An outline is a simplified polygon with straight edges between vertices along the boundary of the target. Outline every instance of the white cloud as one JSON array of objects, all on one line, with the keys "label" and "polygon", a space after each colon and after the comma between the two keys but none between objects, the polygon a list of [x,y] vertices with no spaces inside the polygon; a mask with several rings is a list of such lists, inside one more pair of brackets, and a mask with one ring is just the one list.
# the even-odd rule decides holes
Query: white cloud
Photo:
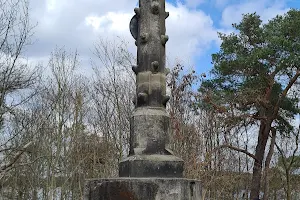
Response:
[{"label": "white cloud", "polygon": [[277,15],[279,15],[283,14],[289,10],[286,8],[285,1],[281,0],[251,0],[249,1],[242,1],[241,3],[228,5],[223,11],[222,14],[222,18],[221,25],[228,28],[231,27],[232,23],[239,23],[242,18],[242,14],[252,13],[256,12],[259,16],[260,15],[263,22],[266,22]]},{"label": "white cloud", "polygon": [[167,52],[172,60],[176,60],[173,58],[178,58],[185,61],[193,63],[193,60],[207,50],[211,45],[213,41],[217,40],[217,35],[216,31],[213,26],[213,22],[211,18],[202,11],[200,10],[190,10],[185,6],[180,4],[176,7],[167,3],[167,9],[170,13],[170,17],[166,20],[167,28],[167,33],[170,37],[167,48]]},{"label": "white cloud", "polygon": [[[167,17],[166,24],[167,34],[169,35],[170,39],[167,45],[167,51],[168,59],[172,64],[177,59],[192,63],[196,56],[198,56],[210,47],[212,41],[217,40],[217,34],[213,27],[213,20],[203,12],[195,10],[191,11],[185,6],[181,4],[175,6],[167,3],[166,10],[171,13],[168,19]],[[94,30],[100,35],[106,32],[106,35],[114,35],[118,34],[123,36],[130,44],[129,48],[136,52],[136,48],[134,45],[134,41],[129,33],[128,24],[133,14],[124,12],[122,13],[109,12],[101,16],[90,16],[86,17],[85,22],[88,26],[92,26]]]},{"label": "white cloud", "polygon": [[[86,60],[92,56],[91,50],[99,37],[112,40],[119,36],[129,42],[129,49],[134,55],[136,50],[134,41],[129,32],[129,21],[134,14],[133,10],[137,2],[130,0],[118,0],[118,2],[107,0],[50,0],[44,1],[36,0],[32,0],[32,15],[39,23],[35,36],[37,40],[34,45],[29,48],[27,55],[32,58],[45,57],[57,46],[63,46],[67,49],[73,50],[77,49],[82,57]],[[168,60],[173,61],[177,58],[183,60],[192,62],[194,58],[204,52],[217,37],[216,32],[213,27],[213,22],[210,17],[200,10],[189,10],[187,6],[179,3],[175,6],[167,3],[166,8],[170,15],[166,22],[167,33],[170,37],[167,47]],[[200,3],[199,0],[193,3]]]},{"label": "white cloud", "polygon": [[108,30],[109,31],[118,31],[116,32],[124,31],[128,31],[128,23],[130,20],[132,16],[132,14],[130,13],[121,13],[109,12],[105,15],[101,16],[93,16],[95,15],[87,16],[85,19],[86,25],[91,25],[95,30],[104,29],[104,28]]},{"label": "white cloud", "polygon": [[[56,46],[63,46],[73,51],[77,49],[84,60],[89,60],[88,58],[92,56],[91,50],[99,37],[112,40],[119,36],[130,43],[129,49],[134,55],[136,50],[133,39],[130,34],[129,29],[129,23],[130,19],[134,14],[133,10],[137,1],[127,0],[117,0],[118,2],[107,0],[31,0],[31,15],[39,24],[36,30],[35,38],[38,40],[28,50],[27,54],[29,58],[47,57]],[[243,13],[256,12],[261,15],[263,20],[270,19],[276,15],[286,12],[286,8],[283,0],[272,1],[270,0],[250,0],[246,1],[228,0],[213,0],[212,2],[203,0],[177,0],[175,4],[167,3],[166,8],[170,13],[170,17],[166,21],[167,34],[171,37],[167,45],[167,50],[168,60],[172,63],[176,58],[191,63],[200,55],[205,55],[206,50],[212,47],[213,43],[221,43],[217,37],[217,30],[210,16],[201,10],[194,8],[202,3],[213,3],[223,8],[221,24],[222,28],[221,32],[226,32],[230,31],[231,24],[240,21]],[[186,2],[185,4],[178,2]]]},{"label": "white cloud", "polygon": [[47,10],[51,10],[55,9],[56,1],[57,0],[46,0],[47,8]]}]

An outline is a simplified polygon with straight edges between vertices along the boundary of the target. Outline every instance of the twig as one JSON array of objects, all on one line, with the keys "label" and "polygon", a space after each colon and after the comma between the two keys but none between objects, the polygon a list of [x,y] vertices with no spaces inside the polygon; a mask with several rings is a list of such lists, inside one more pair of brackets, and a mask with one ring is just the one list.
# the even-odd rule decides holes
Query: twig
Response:
[{"label": "twig", "polygon": [[3,171],[4,171],[14,165],[18,160],[21,156],[32,143],[33,142],[30,142],[25,145],[24,146],[22,150],[19,150],[19,151],[15,156],[11,162],[5,165],[1,166],[1,169],[0,170]]}]

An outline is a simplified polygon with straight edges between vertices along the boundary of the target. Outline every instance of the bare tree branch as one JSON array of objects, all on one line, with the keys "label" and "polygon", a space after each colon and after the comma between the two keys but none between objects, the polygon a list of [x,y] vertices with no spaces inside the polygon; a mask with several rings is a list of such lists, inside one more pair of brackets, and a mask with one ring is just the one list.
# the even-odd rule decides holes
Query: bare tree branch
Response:
[{"label": "bare tree branch", "polygon": [[18,161],[21,156],[32,143],[33,142],[30,142],[25,145],[24,146],[22,150],[18,150],[20,151],[16,154],[11,162],[2,166],[1,167],[1,171],[5,171],[6,170],[12,166]]},{"label": "bare tree branch", "polygon": [[219,146],[214,149],[210,152],[206,154],[206,158],[212,157],[210,156],[217,151],[218,151],[223,148],[229,148],[229,149],[243,153],[247,155],[255,160],[257,160],[257,159],[254,154],[251,153],[244,149],[243,149],[236,147],[226,144]]}]

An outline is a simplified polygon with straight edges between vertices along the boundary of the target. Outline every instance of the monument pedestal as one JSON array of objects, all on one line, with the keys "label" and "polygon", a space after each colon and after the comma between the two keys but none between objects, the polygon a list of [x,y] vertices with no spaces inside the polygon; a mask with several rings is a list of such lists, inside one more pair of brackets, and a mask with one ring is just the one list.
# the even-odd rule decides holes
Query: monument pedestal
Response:
[{"label": "monument pedestal", "polygon": [[177,178],[118,178],[114,179],[95,179],[87,180],[85,186],[84,196],[84,200],[201,200],[202,193],[201,189],[201,185],[199,181]]},{"label": "monument pedestal", "polygon": [[119,177],[157,177],[164,178],[162,177],[171,178],[182,178],[183,172],[183,164],[184,166],[183,160],[173,155],[161,155],[155,154],[153,155],[136,155],[128,157],[121,162],[119,166]]}]

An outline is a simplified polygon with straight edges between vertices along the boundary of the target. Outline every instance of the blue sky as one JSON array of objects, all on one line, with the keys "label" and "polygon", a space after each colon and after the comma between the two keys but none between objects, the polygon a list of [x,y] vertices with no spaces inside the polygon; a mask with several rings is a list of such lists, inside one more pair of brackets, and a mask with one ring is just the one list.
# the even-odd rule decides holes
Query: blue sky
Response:
[{"label": "blue sky", "polygon": [[[253,0],[241,0],[243,1],[235,0],[166,0],[171,4],[178,7],[178,3],[188,7],[189,10],[194,11],[202,11],[212,19],[213,23],[213,27],[217,30],[221,32],[230,32],[231,30],[229,26],[224,26],[224,21],[226,10],[230,10],[230,8],[235,8],[231,10],[237,12],[240,17],[233,15],[231,23],[238,22],[241,18],[241,13],[249,13],[256,12],[261,15],[264,15],[263,18],[265,21],[272,18],[278,14],[284,13],[291,8],[300,9],[300,0],[285,0],[280,1],[268,0],[257,1]],[[204,72],[206,73],[212,68],[211,61],[211,54],[217,52],[219,49],[219,44],[212,43],[200,56],[194,56],[195,63],[194,64],[197,72],[200,73]],[[274,11],[266,15],[265,14],[270,11]],[[256,6],[251,7],[254,3]],[[258,4],[262,4],[258,6]]]},{"label": "blue sky", "polygon": [[[29,47],[26,55],[31,62],[46,62],[51,52],[57,47],[64,47],[68,50],[79,52],[83,66],[82,71],[87,73],[91,70],[89,62],[92,55],[91,50],[99,38],[110,40],[115,40],[119,37],[128,42],[128,50],[135,54],[136,50],[133,39],[130,34],[128,27],[129,21],[134,14],[133,10],[138,1],[131,0],[45,0],[30,0],[31,16],[34,22],[38,22],[34,37],[35,41],[33,45]],[[166,8],[170,13],[170,17],[166,20],[167,32],[170,38],[167,44],[167,51],[169,67],[178,61],[184,64],[188,68],[194,68],[199,73],[207,72],[212,68],[211,61],[211,54],[218,51],[220,45],[220,41],[217,36],[217,32],[229,33],[233,31],[231,24],[240,21],[243,13],[248,13],[257,12],[265,22],[279,14],[283,14],[291,8],[300,8],[300,0],[193,0],[167,0]]]}]

